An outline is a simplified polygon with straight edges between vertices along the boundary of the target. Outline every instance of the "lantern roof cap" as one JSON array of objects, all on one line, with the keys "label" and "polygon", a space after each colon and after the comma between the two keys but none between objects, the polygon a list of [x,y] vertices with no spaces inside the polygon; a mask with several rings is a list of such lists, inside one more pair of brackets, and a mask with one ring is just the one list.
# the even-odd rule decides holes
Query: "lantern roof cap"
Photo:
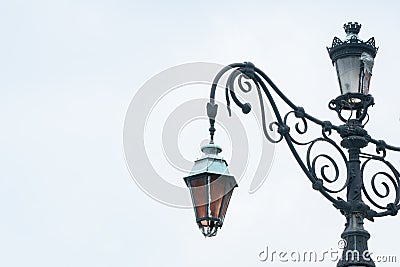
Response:
[{"label": "lantern roof cap", "polygon": [[201,146],[201,150],[204,154],[200,158],[196,160],[191,171],[190,172],[189,176],[193,176],[204,173],[209,173],[221,175],[225,175],[230,176],[229,170],[228,169],[228,165],[224,158],[218,154],[222,152],[222,148],[220,146],[213,144],[207,144],[209,145]]},{"label": "lantern roof cap", "polygon": [[379,48],[375,46],[375,41],[374,37],[372,37],[366,41],[359,38],[358,34],[361,28],[361,24],[354,22],[349,22],[343,26],[346,33],[346,37],[342,40],[337,37],[334,37],[331,47],[327,47],[328,52],[333,64],[339,58],[351,56],[361,56],[362,53],[368,53],[374,59]]},{"label": "lantern roof cap", "polygon": [[216,155],[222,152],[222,148],[220,146],[213,144],[208,144],[203,146],[202,145],[201,150],[204,154],[205,152],[205,155],[215,154]]},{"label": "lantern roof cap", "polygon": [[362,25],[357,22],[349,22],[346,24],[344,24],[343,28],[344,28],[346,33],[349,34],[358,34],[360,31]]}]

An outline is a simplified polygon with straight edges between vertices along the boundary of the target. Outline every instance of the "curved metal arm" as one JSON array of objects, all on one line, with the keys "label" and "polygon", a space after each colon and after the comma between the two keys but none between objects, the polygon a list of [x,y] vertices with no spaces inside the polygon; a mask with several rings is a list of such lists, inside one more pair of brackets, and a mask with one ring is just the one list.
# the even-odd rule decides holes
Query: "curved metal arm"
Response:
[{"label": "curved metal arm", "polygon": [[372,138],[371,137],[370,142],[376,145],[377,147],[377,151],[379,154],[379,151],[385,151],[386,149],[394,151],[400,152],[400,147],[398,147],[386,144],[387,143],[383,140],[376,140]]},{"label": "curved metal arm", "polygon": [[[374,104],[372,96],[368,95],[349,95],[341,96],[331,102],[329,106],[338,113],[339,118],[347,124],[337,126],[328,121],[322,121],[305,112],[304,108],[297,106],[286,97],[265,73],[248,61],[244,63],[235,63],[223,68],[216,76],[211,87],[210,101],[207,105],[207,111],[210,121],[210,134],[212,143],[215,130],[214,125],[218,107],[215,101],[215,95],[218,82],[226,72],[231,71],[226,83],[225,94],[228,111],[230,116],[230,98],[246,115],[251,109],[250,103],[241,103],[234,90],[234,83],[238,79],[239,88],[246,93],[252,89],[250,82],[242,79],[251,80],[257,89],[261,111],[264,136],[271,142],[278,143],[284,138],[297,162],[312,184],[313,189],[317,190],[330,201],[333,205],[344,213],[351,211],[363,212],[365,218],[372,220],[376,217],[380,217],[388,215],[395,215],[399,209],[400,189],[399,175],[396,169],[389,163],[383,159],[386,155],[386,149],[400,151],[400,148],[388,145],[384,141],[372,139],[363,128],[362,120],[367,117],[367,108]],[[383,194],[376,190],[375,179],[377,175],[383,175],[388,178],[394,186],[396,191],[396,198],[394,202],[385,207],[376,204],[367,192],[362,179],[359,186],[360,191],[355,195],[348,193],[347,201],[332,195],[343,191],[347,188],[354,191],[354,181],[352,181],[352,174],[346,173],[344,185],[335,190],[328,188],[325,184],[329,185],[338,181],[340,174],[338,165],[331,156],[324,154],[319,154],[313,157],[311,152],[316,143],[323,142],[330,145],[339,153],[341,158],[348,168],[349,160],[339,145],[329,137],[334,129],[343,139],[341,145],[349,150],[350,156],[355,153],[356,157],[367,158],[360,171],[362,176],[365,166],[370,160],[379,160],[391,168],[395,178],[386,173],[377,173],[372,179],[373,192],[379,197],[383,198],[389,195],[388,184],[382,184],[386,190]],[[303,134],[307,132],[309,121],[321,127],[321,136],[307,142],[297,141],[290,133],[290,128],[288,124],[288,118],[291,114],[301,121],[296,123],[295,128],[297,134]],[[263,97],[262,90],[273,110],[276,120],[270,123],[267,129],[264,111]],[[274,92],[293,110],[282,116],[270,91]],[[361,153],[360,148],[365,147],[370,143],[375,144],[378,155],[383,151],[383,156],[375,156]],[[361,189],[366,197],[375,207],[387,210],[382,212],[375,212],[361,200]],[[341,115],[342,110],[352,110],[356,111],[356,119],[346,119]],[[306,161],[301,158],[295,146],[308,146],[307,150]],[[323,159],[329,162],[321,167],[319,173],[316,172],[317,161]],[[334,169],[334,178],[328,178],[325,171],[329,167]],[[269,133],[275,131],[279,134],[279,139],[273,139]],[[349,142],[358,142],[354,150]],[[361,100],[353,103],[348,99],[356,98]],[[266,83],[273,89],[268,89]]]}]

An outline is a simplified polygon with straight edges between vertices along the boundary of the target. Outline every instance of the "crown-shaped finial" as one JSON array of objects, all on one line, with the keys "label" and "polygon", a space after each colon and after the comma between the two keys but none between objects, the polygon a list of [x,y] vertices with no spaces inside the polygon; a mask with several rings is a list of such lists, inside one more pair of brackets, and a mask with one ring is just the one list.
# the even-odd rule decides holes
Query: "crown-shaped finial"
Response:
[{"label": "crown-shaped finial", "polygon": [[343,26],[345,30],[346,33],[349,34],[358,34],[360,31],[362,25],[357,22],[349,22]]}]

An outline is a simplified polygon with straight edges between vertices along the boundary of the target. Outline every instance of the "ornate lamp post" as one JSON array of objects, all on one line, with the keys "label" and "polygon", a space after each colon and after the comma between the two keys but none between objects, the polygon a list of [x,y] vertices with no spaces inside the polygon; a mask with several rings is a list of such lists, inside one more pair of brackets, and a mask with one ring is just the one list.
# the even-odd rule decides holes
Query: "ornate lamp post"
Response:
[{"label": "ornate lamp post", "polygon": [[[236,184],[234,177],[228,174],[226,162],[217,155],[222,149],[214,145],[215,121],[218,106],[215,102],[215,94],[218,83],[222,76],[229,74],[225,90],[228,111],[230,114],[230,99],[246,114],[251,110],[250,104],[241,102],[235,94],[235,84],[246,93],[255,87],[260,98],[261,112],[264,112],[262,97],[263,92],[271,106],[277,120],[269,124],[269,129],[278,133],[278,139],[270,137],[264,116],[262,116],[264,135],[270,142],[277,143],[285,140],[298,164],[310,181],[313,189],[319,192],[327,199],[346,217],[345,229],[341,236],[348,243],[337,266],[376,266],[368,253],[367,241],[370,236],[363,226],[364,218],[372,221],[376,218],[390,215],[395,216],[400,208],[400,186],[399,173],[390,162],[385,159],[387,150],[400,151],[400,147],[388,145],[382,140],[377,140],[370,136],[364,127],[368,120],[368,109],[375,103],[369,92],[370,80],[375,56],[378,49],[373,38],[365,42],[358,37],[361,25],[357,23],[349,23],[344,25],[347,36],[342,40],[336,37],[328,51],[337,72],[341,95],[329,102],[329,108],[335,111],[343,124],[335,125],[329,121],[320,120],[307,113],[304,108],[296,105],[285,96],[264,72],[249,62],[232,64],[224,68],[216,75],[211,88],[210,101],[207,105],[207,112],[210,122],[210,145],[203,147],[204,156],[196,162],[190,175],[184,179],[191,191],[197,222],[205,236],[213,236],[222,225],[232,192]],[[337,182],[341,173],[337,163],[330,155],[321,153],[314,157],[311,152],[319,141],[328,144],[339,154],[346,166],[345,181],[344,185],[338,189],[331,189],[329,185]],[[295,139],[292,132],[302,135],[307,132],[309,122],[321,127],[321,135],[307,142],[301,142]],[[372,177],[366,176],[365,167],[372,162],[378,162],[384,165],[388,171],[377,171]],[[290,107],[291,111],[282,116],[277,106],[272,93],[274,93]],[[393,186],[395,195],[392,200],[384,205],[374,200],[368,190],[367,183],[377,198],[385,200],[390,194],[389,185]],[[376,179],[379,175],[388,180],[381,183],[384,193],[376,189]],[[361,151],[369,145],[375,146],[377,154],[369,154]],[[294,116],[298,121],[293,129],[288,126],[288,116]],[[328,178],[325,169],[333,166],[334,178]],[[318,169],[317,162],[322,159],[329,162]],[[335,134],[341,138],[340,145],[331,138]],[[346,192],[346,200],[336,196],[342,192]],[[302,157],[299,147],[305,147],[307,152]],[[251,80],[246,82],[248,87],[244,88],[243,79]]]}]

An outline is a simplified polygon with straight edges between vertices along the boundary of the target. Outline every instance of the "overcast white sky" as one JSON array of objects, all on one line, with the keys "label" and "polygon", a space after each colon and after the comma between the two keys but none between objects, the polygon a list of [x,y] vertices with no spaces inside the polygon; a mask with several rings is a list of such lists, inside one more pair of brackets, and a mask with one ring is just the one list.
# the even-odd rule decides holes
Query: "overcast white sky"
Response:
[{"label": "overcast white sky", "polygon": [[[337,117],[326,106],[339,92],[335,73],[326,50],[334,36],[344,37],[343,23],[356,20],[363,25],[360,35],[364,40],[374,35],[379,49],[375,64],[371,88],[376,104],[372,109],[367,130],[376,138],[400,145],[400,116],[398,83],[400,8],[398,1],[229,1],[66,1],[16,1],[0,2],[0,149],[0,265],[10,267],[19,266],[83,266],[249,266],[281,266],[280,263],[259,262],[258,253],[266,247],[277,250],[315,250],[320,253],[336,246],[346,221],[319,193],[315,192],[292,158],[285,144],[276,145],[275,159],[265,184],[254,194],[248,194],[250,179],[244,179],[233,195],[224,226],[215,238],[205,240],[196,227],[192,210],[175,208],[161,204],[143,193],[130,176],[124,159],[122,139],[125,114],[134,95],[147,80],[167,68],[190,62],[210,62],[224,65],[234,62],[250,61],[266,71],[278,86],[294,101],[316,116],[338,123]],[[389,217],[365,225],[372,236],[369,242],[370,250],[376,255],[396,255],[399,262],[400,218]],[[182,175],[170,179],[183,186]],[[393,165],[400,166],[400,157],[393,155]],[[195,146],[202,140],[182,140]],[[335,266],[333,262],[326,261],[318,266]],[[203,87],[204,97],[209,96],[208,88]],[[379,266],[397,266],[382,262]]]}]

